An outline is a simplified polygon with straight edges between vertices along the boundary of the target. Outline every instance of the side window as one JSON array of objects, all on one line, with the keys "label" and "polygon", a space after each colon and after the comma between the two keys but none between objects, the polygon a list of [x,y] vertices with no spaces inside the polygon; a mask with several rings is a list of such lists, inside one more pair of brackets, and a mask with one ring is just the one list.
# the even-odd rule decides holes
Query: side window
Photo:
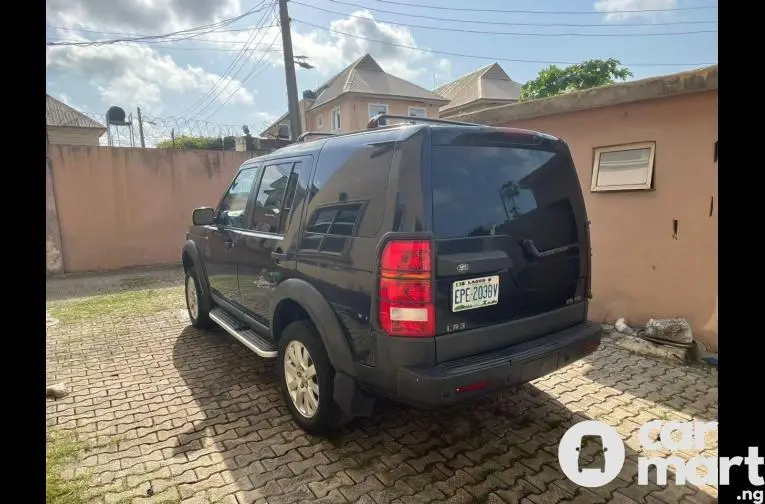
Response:
[{"label": "side window", "polygon": [[[380,114],[388,114],[388,104],[383,104],[371,103],[368,105],[369,119],[373,119]],[[387,124],[387,121],[383,119],[379,121],[378,125],[382,126]]]},{"label": "side window", "polygon": [[304,158],[295,162],[289,177],[283,208],[282,217],[279,223],[278,230],[279,233],[285,233],[294,218],[299,215],[307,194],[307,181],[309,176],[310,164]]},{"label": "side window", "polygon": [[361,144],[357,138],[335,138],[325,146],[319,159],[310,185],[309,202],[306,215],[306,224],[312,224],[315,215],[324,209],[338,205],[357,204],[358,211],[356,236],[367,238],[376,236],[385,215],[388,180],[394,151],[396,131],[375,133],[375,141]]},{"label": "side window", "polygon": [[265,166],[263,170],[263,176],[255,199],[253,211],[252,229],[256,231],[271,233],[279,232],[279,225],[285,204],[291,177],[293,162]]},{"label": "side window", "polygon": [[216,222],[227,227],[242,228],[246,228],[246,219],[245,212],[250,195],[258,179],[259,167],[244,168],[239,172],[220,203],[216,218]]},{"label": "side window", "polygon": [[355,235],[362,207],[362,203],[349,203],[320,208],[310,217],[305,228],[305,232],[300,249],[318,252],[342,253],[350,237]]}]

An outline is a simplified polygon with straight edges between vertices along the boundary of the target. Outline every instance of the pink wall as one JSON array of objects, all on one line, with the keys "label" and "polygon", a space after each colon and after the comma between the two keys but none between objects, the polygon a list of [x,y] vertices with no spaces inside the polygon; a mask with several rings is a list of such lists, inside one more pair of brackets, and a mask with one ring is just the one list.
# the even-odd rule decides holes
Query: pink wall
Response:
[{"label": "pink wall", "polygon": [[61,251],[66,272],[105,270],[136,266],[178,262],[193,209],[200,206],[215,206],[239,165],[251,156],[246,152],[182,151],[50,145],[48,149],[61,239]]},{"label": "pink wall", "polygon": [[[718,259],[717,254],[717,170],[713,155],[717,132],[717,91],[699,93],[516,121],[505,125],[543,131],[566,139],[570,145],[584,190],[588,213],[591,222],[593,258],[593,298],[590,315],[592,320],[613,322],[617,318],[626,316],[628,323],[643,324],[648,318],[684,317],[689,320],[696,336],[715,347],[717,340]],[[590,193],[594,148],[642,141],[656,141],[654,191]],[[673,219],[678,221],[678,239],[673,238]],[[713,197],[713,213],[709,215]]]}]

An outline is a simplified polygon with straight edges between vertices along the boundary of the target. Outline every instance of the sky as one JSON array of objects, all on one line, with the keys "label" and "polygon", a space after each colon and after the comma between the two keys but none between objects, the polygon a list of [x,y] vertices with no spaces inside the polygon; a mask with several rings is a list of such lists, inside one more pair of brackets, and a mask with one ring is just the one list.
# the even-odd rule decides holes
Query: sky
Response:
[{"label": "sky", "polygon": [[[431,90],[489,63],[498,62],[512,79],[524,84],[552,63],[561,66],[595,58],[616,58],[632,71],[635,79],[674,73],[717,63],[717,3],[713,0],[289,0],[294,55],[304,56],[313,69],[297,69],[298,92],[316,88],[357,58],[369,52],[386,71]],[[173,133],[202,135],[239,134],[246,124],[255,135],[288,109],[277,0],[122,0],[116,3],[99,0],[46,0],[46,92],[101,121],[107,108],[117,105],[135,117],[139,106],[143,115],[147,144],[151,145]],[[169,37],[145,37],[178,33]]]}]

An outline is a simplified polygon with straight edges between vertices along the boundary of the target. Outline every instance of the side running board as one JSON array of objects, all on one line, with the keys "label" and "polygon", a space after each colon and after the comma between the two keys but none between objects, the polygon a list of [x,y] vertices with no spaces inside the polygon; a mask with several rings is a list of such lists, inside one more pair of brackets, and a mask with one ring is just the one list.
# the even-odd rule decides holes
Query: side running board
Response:
[{"label": "side running board", "polygon": [[255,332],[251,329],[240,322],[222,309],[215,307],[210,312],[210,319],[259,356],[265,358],[277,358],[277,349],[272,343]]}]

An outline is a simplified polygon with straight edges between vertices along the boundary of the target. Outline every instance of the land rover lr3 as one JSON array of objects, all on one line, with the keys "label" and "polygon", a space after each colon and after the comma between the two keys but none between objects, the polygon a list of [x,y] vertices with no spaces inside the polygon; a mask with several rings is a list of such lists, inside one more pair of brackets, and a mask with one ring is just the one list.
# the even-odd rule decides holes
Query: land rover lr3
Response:
[{"label": "land rover lr3", "polygon": [[214,322],[262,358],[277,358],[281,393],[293,419],[306,432],[317,434],[338,428],[355,417],[370,415],[377,394],[423,408],[450,404],[539,378],[594,352],[600,344],[600,326],[587,321],[591,277],[589,227],[582,192],[568,146],[563,140],[538,132],[418,118],[418,124],[400,124],[297,143],[243,163],[216,208],[196,208],[182,254],[188,315],[194,328],[207,328]]}]

